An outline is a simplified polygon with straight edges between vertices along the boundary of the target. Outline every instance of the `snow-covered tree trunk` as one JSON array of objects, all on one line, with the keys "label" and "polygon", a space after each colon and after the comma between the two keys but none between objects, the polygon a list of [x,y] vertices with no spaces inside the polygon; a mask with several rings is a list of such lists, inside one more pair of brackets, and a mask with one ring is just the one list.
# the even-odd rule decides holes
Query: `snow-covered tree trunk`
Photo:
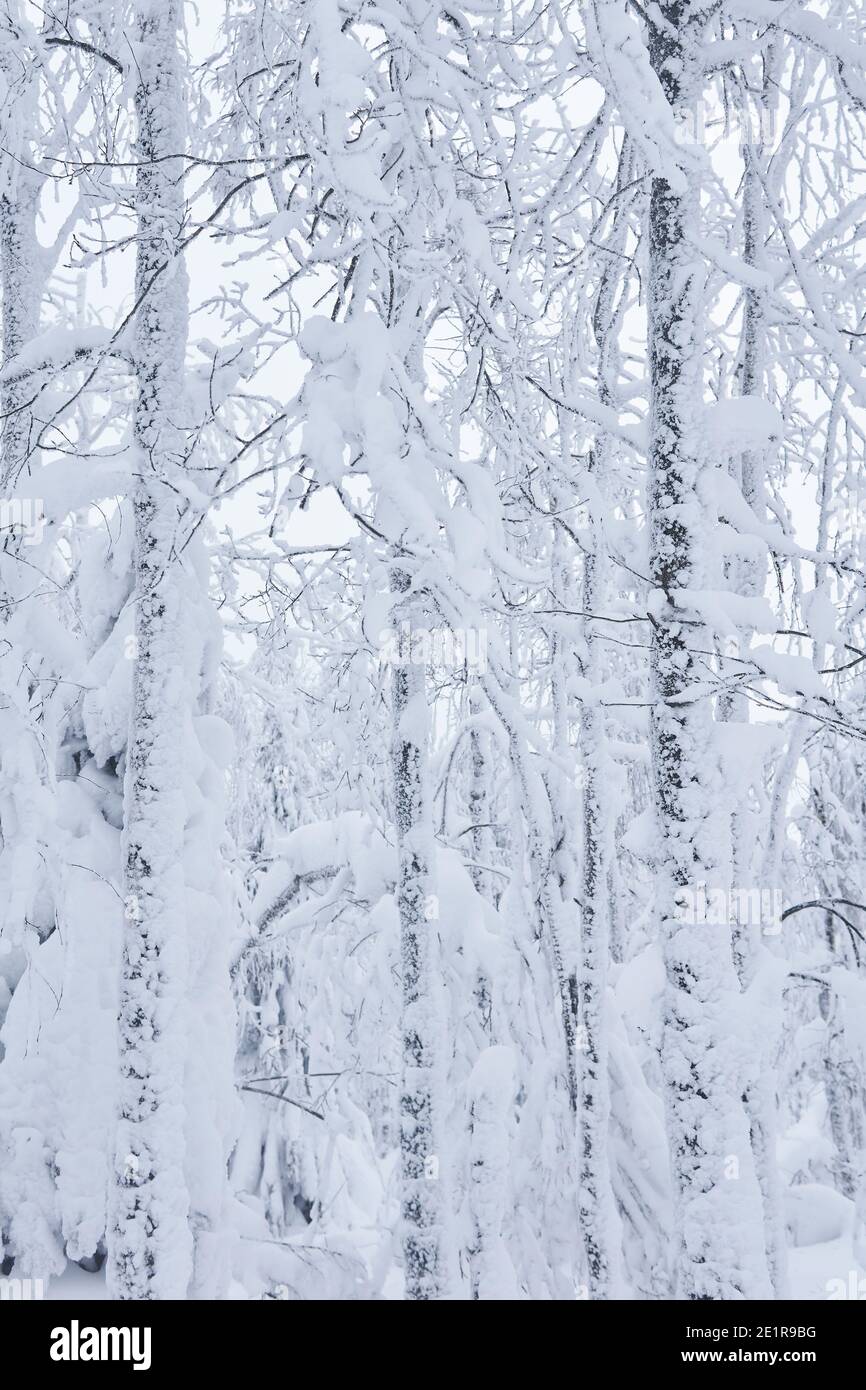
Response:
[{"label": "snow-covered tree trunk", "polygon": [[10,365],[39,333],[46,269],[36,230],[40,181],[32,166],[32,143],[38,131],[37,86],[32,54],[22,39],[21,17],[16,3],[0,16],[0,294],[2,298],[0,329],[0,409],[0,499],[11,507],[0,534],[0,686],[9,691],[0,698],[0,805],[7,814],[0,813],[0,845],[10,846],[17,837],[36,842],[44,828],[44,806],[40,805],[40,754],[33,738],[27,710],[30,679],[26,621],[30,613],[29,599],[34,589],[33,567],[20,564],[22,537],[12,500],[19,477],[29,464],[33,441],[33,380]]},{"label": "snow-covered tree trunk", "polygon": [[[776,1032],[771,1029],[753,1076],[748,1080],[744,1094],[756,1170],[761,1190],[769,1271],[776,1298],[787,1296],[787,1261],[784,1224],[776,1150],[776,1110],[774,1052],[779,1042]],[[745,288],[741,350],[740,390],[743,398],[762,397],[765,389],[765,372],[768,288],[754,285]],[[743,207],[743,260],[750,266],[761,270],[766,232],[760,169],[763,153],[760,142],[749,142],[744,146]],[[773,891],[778,885],[759,881],[760,873],[749,816],[741,811],[732,815],[734,884],[743,887],[759,886]],[[754,985],[766,948],[761,929],[770,923],[734,920],[734,960],[743,990]],[[747,449],[738,459],[741,489],[759,524],[765,524],[766,452],[759,449]],[[737,589],[744,597],[762,598],[766,583],[766,565],[760,557],[739,558],[736,569]],[[720,716],[735,722],[749,723],[749,709],[746,694],[740,691],[720,702]],[[740,644],[744,656],[748,642]],[[775,1014],[781,1016],[780,999]]]},{"label": "snow-covered tree trunk", "polygon": [[[441,1105],[438,1057],[441,1042],[437,1017],[435,971],[438,902],[435,877],[435,856],[428,762],[429,719],[424,667],[407,659],[393,666],[391,695],[393,738],[391,754],[395,822],[398,846],[397,904],[400,923],[400,952],[402,975],[402,1071],[400,1097],[401,1191],[402,1235],[406,1297],[411,1300],[434,1300],[442,1296],[444,1286],[443,1209],[440,1167],[442,1160],[439,1129]],[[418,595],[412,593],[412,577],[396,557],[392,571],[395,627],[407,622],[412,633],[425,626],[425,611]]]},{"label": "snow-covered tree trunk", "polygon": [[[27,726],[26,654],[21,649],[20,597],[35,586],[16,561],[20,539],[6,522],[0,537],[0,840],[0,849],[12,865],[11,879],[18,891],[3,904],[5,935],[24,931],[43,869],[37,844],[44,822],[39,751]],[[38,183],[29,168],[29,123],[36,121],[34,83],[27,76],[29,57],[21,41],[16,5],[0,16],[0,176],[0,333],[0,366],[5,369],[39,331],[42,290],[36,222]],[[22,1144],[8,1134],[8,1124],[0,1141],[0,1161],[6,1166],[6,1186],[15,1196],[0,1203],[0,1267],[5,1268],[10,1248],[20,1271],[30,1270],[31,1251],[15,1235],[19,1224],[33,1242],[35,1256],[50,1270],[49,1243],[32,1240],[29,1208],[34,1196],[25,1187],[27,1177],[45,1168],[26,1156],[20,1165],[25,1180],[17,1173]],[[9,499],[27,458],[32,428],[27,379],[0,375],[0,499]],[[5,1015],[12,991],[0,975],[0,1022]]]},{"label": "snow-covered tree trunk", "polygon": [[174,480],[185,459],[183,383],[187,320],[187,279],[178,247],[184,214],[183,155],[185,147],[184,99],[178,42],[179,0],[140,4],[134,47],[137,81],[136,191],[138,216],[134,357],[137,388],[134,422],[138,478],[134,499],[136,619],[132,710],[125,782],[124,873],[125,912],[119,1021],[120,1045],[119,1121],[114,1196],[109,1228],[110,1287],[124,1300],[185,1297],[192,1271],[192,1239],[184,1164],[185,1015],[188,981],[183,852],[185,821],[184,778],[185,715],[188,701],[184,621],[176,544],[179,509]]},{"label": "snow-covered tree trunk", "polygon": [[[475,890],[483,897],[489,895],[494,905],[498,904],[500,894],[495,875],[488,872],[487,867],[492,860],[491,850],[494,840],[490,823],[491,809],[490,795],[491,767],[487,737],[474,721],[469,730],[469,784],[467,800],[470,825],[472,863],[470,874]],[[489,1037],[495,1037],[495,1027],[492,1011],[492,994],[490,981],[482,971],[478,973],[475,992],[481,1026]],[[484,707],[483,697],[479,689],[473,689],[469,699],[470,717],[477,722]]]},{"label": "snow-covered tree trunk", "polygon": [[[851,1048],[846,1032],[846,1001],[827,984],[821,990],[819,1008],[827,1030],[822,1058],[828,1123],[834,1149],[833,1171],[840,1193],[855,1202],[863,1178],[864,1125],[856,1060],[851,1055]],[[831,913],[825,915],[824,930],[829,960],[837,958],[838,923]]]},{"label": "snow-covered tree trunk", "polygon": [[484,688],[490,705],[498,717],[507,736],[511,764],[520,794],[520,805],[525,837],[525,851],[532,895],[532,930],[536,939],[543,942],[548,952],[559,1001],[563,1046],[562,1071],[571,1112],[576,1115],[578,1104],[577,1024],[576,1019],[576,983],[573,973],[568,969],[563,942],[566,935],[562,886],[556,874],[556,851],[553,846],[550,800],[544,781],[527,752],[513,716],[513,707],[491,679],[486,678]]},{"label": "snow-covered tree trunk", "polygon": [[[732,957],[732,930],[729,905],[712,915],[693,910],[702,885],[715,902],[730,905],[731,861],[729,806],[714,740],[712,708],[698,654],[700,628],[684,622],[673,598],[677,591],[705,589],[706,520],[698,500],[703,406],[703,269],[698,256],[700,189],[698,180],[673,171],[652,177],[649,222],[649,349],[651,398],[649,498],[652,594],[652,684],[651,742],[658,838],[657,899],[667,978],[662,1053],[667,1115],[678,1218],[676,1264],[680,1297],[703,1299],[767,1296],[768,1286],[760,1197],[754,1172],[737,1059],[732,1043],[732,1012],[738,992]],[[650,59],[668,102],[676,115],[694,113],[699,98],[700,50],[707,15],[683,0],[661,5],[650,24]]]},{"label": "snow-covered tree trunk", "polygon": [[509,1184],[512,1111],[516,1089],[514,1059],[508,1047],[494,1046],[482,1052],[470,1076],[467,1087],[470,1100],[470,1179],[468,1196],[473,1236],[470,1258],[471,1291],[474,1300],[506,1300],[518,1297],[519,1286],[503,1234],[509,1215]]},{"label": "snow-covered tree trunk", "polygon": [[[608,842],[610,810],[606,793],[608,773],[603,709],[588,701],[583,705],[581,737],[584,753],[583,767],[581,925],[580,962],[578,976],[579,1015],[578,1052],[580,1067],[580,1215],[591,1298],[609,1298],[613,1254],[609,1157],[610,1094],[606,1018],[607,971],[609,955]],[[603,554],[598,530],[593,551],[584,557],[583,610],[592,614],[603,592]],[[583,677],[593,687],[599,679],[598,645],[587,622]]]},{"label": "snow-covered tree trunk", "polygon": [[[470,748],[468,805],[473,862],[470,872],[476,891],[483,896],[489,876],[483,867],[489,862],[490,850],[493,840],[490,823],[490,766],[485,735],[475,722],[470,728],[469,737]],[[469,707],[470,717],[477,722],[484,707],[482,696],[475,689],[470,696]]]},{"label": "snow-covered tree trunk", "polygon": [[[611,952],[610,846],[614,814],[610,792],[611,776],[604,708],[594,695],[603,681],[598,615],[606,610],[608,561],[603,521],[603,503],[612,480],[609,475],[613,451],[611,436],[600,433],[590,453],[588,473],[592,535],[584,557],[582,601],[583,629],[582,675],[589,693],[581,714],[581,746],[583,754],[581,936],[579,975],[580,1141],[580,1215],[591,1298],[610,1298],[617,1277],[616,1230],[609,1157],[611,1109],[607,1027],[608,964]],[[616,348],[616,292],[625,239],[625,218],[616,218],[593,312],[593,330],[599,356],[598,375],[600,402],[609,408],[614,400]],[[631,165],[623,153],[619,182]]]},{"label": "snow-covered tree trunk", "polygon": [[[38,334],[44,275],[43,258],[36,233],[36,215],[39,196],[39,178],[30,167],[28,123],[36,121],[34,81],[22,78],[28,58],[8,18],[0,16],[0,82],[5,87],[3,144],[19,157],[5,159],[0,186],[0,293],[2,297],[2,361],[7,364]],[[14,376],[0,380],[0,450],[2,454],[1,478],[4,498],[25,461],[31,440],[32,417],[27,405],[33,387],[27,376]],[[11,129],[13,115],[18,131]]]},{"label": "snow-covered tree trunk", "polygon": [[[835,1153],[832,1168],[839,1190],[862,1210],[866,1167],[862,1097],[862,1071],[857,1059],[860,1049],[851,1043],[850,1005],[843,991],[833,987],[831,978],[821,989],[818,1006],[826,1028],[822,1065],[828,1125]],[[811,799],[815,819],[828,836],[822,848],[827,860],[819,865],[817,879],[819,892],[827,904],[839,897],[862,902],[862,895],[839,871],[845,867],[839,842],[835,839],[820,750],[804,749],[807,740],[804,732],[798,744],[810,769]],[[824,555],[830,548],[835,510],[838,504],[833,493],[838,434],[844,388],[840,379],[834,391],[828,418],[821,479],[818,494],[817,548]],[[842,924],[833,911],[824,912],[823,931],[828,963],[833,964],[846,956]],[[832,568],[824,561],[816,566],[813,602],[832,603]],[[827,668],[832,659],[832,649],[819,639],[813,645],[812,662],[817,673]],[[860,819],[851,807],[848,813],[849,831]],[[850,932],[858,965],[857,936]],[[843,914],[851,910],[846,902]]]}]

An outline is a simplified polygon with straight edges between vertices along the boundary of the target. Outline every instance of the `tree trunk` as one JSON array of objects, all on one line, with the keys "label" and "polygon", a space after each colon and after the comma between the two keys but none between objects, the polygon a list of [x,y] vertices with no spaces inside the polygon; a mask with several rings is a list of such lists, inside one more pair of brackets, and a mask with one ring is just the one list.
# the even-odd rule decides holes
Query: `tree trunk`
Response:
[{"label": "tree trunk", "polygon": [[[781,1191],[776,1154],[776,1081],[773,1051],[779,1043],[775,1033],[765,1040],[765,1050],[744,1093],[755,1165],[762,1196],[769,1270],[776,1298],[785,1298],[787,1291],[787,1257]],[[742,396],[761,396],[764,391],[764,367],[767,324],[767,290],[750,286],[745,292],[740,385]],[[744,262],[757,268],[761,266],[765,233],[763,194],[758,167],[763,152],[759,143],[745,145],[743,190]],[[734,923],[734,960],[743,990],[754,984],[766,945],[761,937],[761,924],[749,921]],[[767,458],[763,451],[747,450],[740,459],[740,483],[744,497],[761,525],[766,523],[765,480]],[[741,886],[760,881],[748,819],[735,813],[732,818],[734,882]],[[766,564],[759,559],[740,559],[737,564],[737,590],[746,597],[762,598],[766,583]],[[735,722],[749,723],[748,700],[743,692],[737,692],[720,707],[720,716]],[[773,890],[778,885],[765,881],[761,886]]]},{"label": "tree trunk", "polygon": [[[38,334],[43,284],[42,255],[36,235],[36,216],[39,194],[39,178],[28,168],[26,150],[19,161],[6,161],[12,168],[0,192],[0,286],[2,290],[2,362],[7,364]],[[6,498],[26,460],[31,440],[32,416],[26,405],[32,393],[30,378],[19,378],[0,383],[0,477]],[[13,85],[13,54],[9,34],[0,28],[0,77]],[[25,108],[20,119],[25,120],[35,102],[29,84],[24,93],[13,98],[17,106]]]},{"label": "tree trunk", "polygon": [[[403,1006],[402,1013],[401,1156],[403,1245],[406,1298],[412,1300],[433,1300],[442,1297],[444,1274],[442,1241],[441,1152],[438,1130],[440,1108],[438,1055],[439,1030],[435,996],[435,943],[438,902],[435,887],[435,855],[428,771],[429,719],[423,666],[411,662],[411,651],[393,667],[392,679],[392,776],[399,859],[397,901],[400,922]],[[426,621],[417,596],[411,593],[411,575],[397,563],[392,572],[392,591],[403,597],[394,604],[395,626],[407,623],[412,634]]]},{"label": "tree trunk", "polygon": [[[731,860],[729,807],[715,749],[711,696],[697,688],[706,675],[693,648],[707,647],[682,620],[671,591],[704,588],[702,534],[706,523],[698,499],[700,420],[703,402],[702,271],[695,246],[700,218],[700,191],[696,178],[671,181],[658,173],[652,178],[649,235],[649,346],[651,389],[650,478],[650,563],[653,586],[651,746],[659,848],[658,897],[667,983],[662,1051],[668,1127],[677,1209],[677,1275],[679,1296],[692,1299],[731,1299],[769,1295],[760,1205],[728,1012],[738,990],[732,955],[732,928],[727,907],[722,921],[682,910],[698,884],[730,904]],[[706,20],[682,0],[662,4],[650,31],[650,58],[670,105],[678,115],[697,108],[701,41]]]},{"label": "tree trunk", "polygon": [[121,1066],[114,1202],[109,1231],[110,1281],[115,1297],[138,1300],[186,1297],[192,1269],[192,1239],[184,1164],[185,1013],[188,972],[183,851],[185,816],[183,780],[185,717],[188,707],[182,596],[177,555],[178,496],[171,478],[184,465],[186,438],[182,428],[184,355],[187,329],[187,281],[182,259],[177,253],[184,212],[183,165],[185,127],[178,39],[178,0],[167,0],[140,10],[135,49],[136,70],[138,247],[137,251],[135,365],[138,386],[133,425],[140,473],[134,498],[136,643],[132,710],[125,783],[124,880],[125,912],[119,1016]]},{"label": "tree trunk", "polygon": [[[610,770],[604,709],[592,696],[603,679],[599,635],[593,615],[605,609],[608,561],[603,523],[603,500],[613,481],[609,474],[612,452],[610,436],[599,434],[589,459],[592,539],[584,557],[582,608],[584,612],[582,674],[591,696],[582,707],[581,741],[583,757],[581,932],[579,975],[580,1141],[580,1214],[590,1298],[603,1299],[614,1296],[618,1267],[618,1223],[614,1209],[609,1155],[611,1106],[607,1011],[608,967],[611,948],[610,847],[613,813],[609,792]],[[625,218],[616,218],[609,244],[610,254],[600,282],[592,321],[599,357],[599,399],[607,408],[614,403],[616,336],[615,299],[625,240]],[[631,160],[624,149],[620,164],[620,186],[631,177]]]}]

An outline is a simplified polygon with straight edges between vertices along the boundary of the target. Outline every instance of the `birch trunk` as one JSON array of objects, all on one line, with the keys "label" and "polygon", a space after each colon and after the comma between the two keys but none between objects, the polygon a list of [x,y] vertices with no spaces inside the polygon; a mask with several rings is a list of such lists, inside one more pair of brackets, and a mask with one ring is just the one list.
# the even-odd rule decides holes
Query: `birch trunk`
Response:
[{"label": "birch trunk", "polygon": [[[0,19],[0,86],[3,90],[2,141],[4,158],[0,178],[0,290],[2,294],[2,364],[9,363],[39,333],[45,266],[35,229],[41,180],[31,167],[31,139],[38,121],[36,82],[28,70],[29,56],[23,42],[15,7]],[[6,498],[25,462],[31,442],[32,415],[26,404],[32,395],[32,380],[26,377],[4,378],[0,382],[0,480]]]},{"label": "birch trunk", "polygon": [[519,1295],[519,1286],[503,1233],[509,1217],[509,1181],[511,1150],[511,1113],[517,1088],[514,1073],[514,1061],[509,1048],[494,1046],[482,1052],[469,1079],[470,1111],[470,1177],[468,1199],[474,1241],[470,1253],[470,1278],[472,1299],[483,1301],[516,1299]]},{"label": "birch trunk", "polygon": [[[2,361],[9,362],[38,334],[42,293],[42,279],[38,262],[39,254],[36,232],[37,181],[25,168],[18,172],[12,187],[0,194],[0,278],[2,282]],[[27,377],[2,382],[0,386],[0,416],[3,422],[0,437],[1,476],[4,497],[8,496],[16,478],[26,461],[31,441],[32,416],[26,405],[32,391]]]},{"label": "birch trunk", "polygon": [[[610,844],[613,813],[609,795],[610,771],[604,708],[591,699],[583,704],[581,735],[583,758],[581,933],[579,974],[580,1142],[580,1216],[591,1298],[611,1298],[616,1281],[618,1224],[614,1210],[609,1156],[611,1107],[607,1017],[608,963],[611,951]],[[602,500],[610,483],[611,439],[602,433],[594,444],[588,464],[593,525],[592,538],[584,559],[582,604],[584,648],[582,674],[589,689],[597,689],[603,680],[599,634],[592,615],[604,611],[607,581],[607,559]],[[615,306],[617,278],[625,239],[625,219],[615,219],[607,267],[602,275],[593,316],[593,329],[599,353],[599,399],[605,407],[612,405],[615,374]],[[630,162],[624,150],[619,183],[630,177]]]},{"label": "birch trunk", "polygon": [[[0,171],[0,335],[0,367],[6,367],[39,332],[44,277],[36,233],[39,184],[29,167],[29,127],[37,118],[34,83],[27,75],[27,58],[18,27],[8,14],[0,17],[0,88],[4,101],[0,139],[3,153]],[[42,760],[26,716],[30,685],[26,650],[21,650],[22,604],[33,591],[32,573],[16,561],[22,538],[5,521],[0,538],[0,848],[5,854],[26,852],[21,861],[41,864],[39,841],[44,828],[45,812],[41,781]],[[32,433],[31,382],[26,378],[10,379],[0,374],[0,497],[6,503],[27,461]],[[7,1273],[7,1242],[11,1244],[20,1269],[26,1266],[26,1255],[10,1238],[18,1215],[10,1203],[10,1209],[0,1209],[0,1269]],[[31,894],[23,896],[16,914],[23,929],[32,897],[40,886],[36,878]]]},{"label": "birch trunk", "polygon": [[138,1300],[184,1298],[192,1272],[192,1239],[184,1164],[185,1009],[188,971],[184,897],[184,716],[187,705],[182,599],[175,551],[179,507],[171,476],[183,467],[186,443],[182,427],[182,386],[187,325],[187,276],[177,251],[184,211],[182,159],[186,138],[178,41],[179,0],[140,6],[135,47],[136,72],[138,245],[137,249],[135,363],[137,386],[134,425],[140,473],[134,500],[135,538],[136,655],[125,787],[124,875],[125,910],[119,1019],[121,1072],[114,1200],[109,1233],[110,1282],[115,1297]]},{"label": "birch trunk", "polygon": [[[776,1298],[785,1298],[787,1290],[787,1256],[781,1191],[776,1154],[776,1082],[773,1052],[779,1041],[775,1035],[765,1040],[766,1050],[744,1092],[756,1170],[762,1197],[769,1271]],[[767,290],[750,286],[745,292],[740,385],[743,396],[760,396],[764,393]],[[745,168],[743,186],[744,261],[758,269],[762,264],[765,224],[762,188],[758,164],[762,157],[762,146],[751,142],[744,149]],[[737,921],[734,926],[734,958],[742,989],[747,990],[755,981],[766,947],[761,935],[762,923]],[[740,459],[742,493],[761,525],[766,523],[765,484],[767,461],[764,451],[747,450]],[[732,821],[735,883],[740,886],[751,885],[759,874],[746,817],[738,818],[735,811]],[[737,567],[737,588],[745,597],[762,598],[766,583],[766,566],[760,559],[739,560]],[[749,704],[743,691],[735,693],[720,710],[720,716],[735,722],[749,723]],[[772,889],[777,885],[765,882],[761,886]]]},{"label": "birch trunk", "polygon": [[[704,274],[695,248],[700,218],[700,190],[694,177],[673,183],[658,173],[652,178],[649,227],[649,344],[651,396],[649,516],[653,594],[651,743],[659,854],[659,912],[667,981],[662,1051],[668,1130],[677,1208],[676,1267],[679,1296],[691,1299],[766,1297],[769,1291],[760,1204],[736,1059],[732,1050],[730,1004],[739,991],[733,965],[731,920],[706,920],[681,909],[698,884],[730,903],[731,871],[730,816],[715,748],[711,700],[700,688],[704,676],[672,592],[705,587],[701,537],[705,525],[697,495],[703,380],[701,321]],[[683,0],[661,5],[650,29],[650,60],[675,114],[693,111],[699,97],[700,47],[706,20]]]},{"label": "birch trunk", "polygon": [[[438,1070],[438,1036],[434,968],[438,905],[435,887],[435,853],[428,771],[429,722],[424,668],[408,659],[395,664],[392,676],[393,741],[391,758],[398,853],[397,902],[400,922],[403,1008],[402,1013],[401,1152],[403,1244],[406,1299],[435,1300],[443,1293],[442,1207],[440,1169]],[[395,624],[408,623],[413,634],[425,621],[417,595],[411,594],[411,575],[397,563],[392,575],[392,590],[401,597],[395,605]]]},{"label": "birch trunk", "polygon": [[[495,903],[495,884],[487,890],[488,874],[483,866],[490,862],[493,839],[490,823],[490,799],[489,795],[490,769],[486,736],[474,723],[469,732],[470,755],[468,809],[470,822],[473,864],[469,872],[476,891],[482,896],[489,891]],[[469,701],[469,712],[472,719],[479,720],[484,708],[483,700],[478,690],[472,690]]]},{"label": "birch trunk", "polygon": [[[584,748],[584,780],[582,818],[583,855],[580,965],[578,979],[579,1015],[578,1054],[580,1061],[580,1216],[591,1298],[609,1298],[613,1256],[610,1168],[608,1159],[610,1110],[608,1044],[605,1013],[609,946],[609,911],[606,843],[609,811],[605,795],[605,738],[602,709],[585,703],[582,714],[582,740]],[[583,599],[585,612],[592,613],[599,598],[601,554],[597,534],[595,552],[585,557]],[[598,646],[588,631],[583,677],[594,686],[599,680]]]}]

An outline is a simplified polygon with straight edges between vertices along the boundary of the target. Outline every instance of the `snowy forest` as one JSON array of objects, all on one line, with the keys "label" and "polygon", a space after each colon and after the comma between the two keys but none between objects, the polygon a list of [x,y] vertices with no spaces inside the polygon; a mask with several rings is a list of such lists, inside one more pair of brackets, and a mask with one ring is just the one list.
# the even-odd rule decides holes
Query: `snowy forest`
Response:
[{"label": "snowy forest", "polygon": [[840,0],[60,0],[0,0],[0,1279],[39,1280],[49,1298],[137,1300],[866,1300],[866,616],[866,7]]}]

